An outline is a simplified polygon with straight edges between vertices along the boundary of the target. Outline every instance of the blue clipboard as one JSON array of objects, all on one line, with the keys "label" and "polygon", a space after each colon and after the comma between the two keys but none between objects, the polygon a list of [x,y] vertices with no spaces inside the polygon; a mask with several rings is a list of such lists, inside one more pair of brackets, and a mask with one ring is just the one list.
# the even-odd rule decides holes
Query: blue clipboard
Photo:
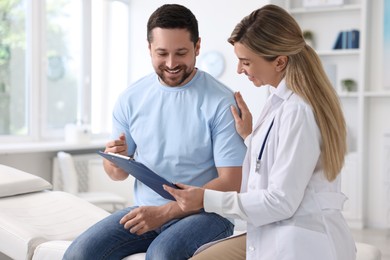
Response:
[{"label": "blue clipboard", "polygon": [[175,200],[175,198],[169,193],[163,189],[163,184],[177,189],[178,187],[174,184],[168,181],[151,170],[141,163],[136,161],[132,158],[118,154],[111,153],[107,153],[100,151],[96,152],[106,159],[117,165],[117,166],[143,183],[149,187],[157,193],[163,197],[170,200]]}]

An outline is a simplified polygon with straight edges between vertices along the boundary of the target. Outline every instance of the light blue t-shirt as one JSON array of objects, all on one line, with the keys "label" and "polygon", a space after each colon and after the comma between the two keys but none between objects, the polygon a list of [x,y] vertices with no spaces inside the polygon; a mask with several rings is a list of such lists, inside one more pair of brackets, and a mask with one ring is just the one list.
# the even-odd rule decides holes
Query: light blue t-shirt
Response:
[{"label": "light blue t-shirt", "polygon": [[[161,176],[174,183],[178,182],[196,186],[202,186],[218,176],[216,167],[241,166],[245,155],[246,149],[242,139],[236,132],[234,119],[230,109],[230,105],[236,105],[232,91],[227,87],[203,71],[198,70],[193,79],[185,85],[180,87],[168,87],[161,84],[155,72],[141,79],[125,90],[120,96],[114,108],[113,115],[113,130],[111,138],[116,140],[121,133],[125,133],[128,146],[128,155],[134,155],[136,160],[142,163]],[[134,189],[136,205],[162,205],[168,201],[140,182],[136,180]]]}]

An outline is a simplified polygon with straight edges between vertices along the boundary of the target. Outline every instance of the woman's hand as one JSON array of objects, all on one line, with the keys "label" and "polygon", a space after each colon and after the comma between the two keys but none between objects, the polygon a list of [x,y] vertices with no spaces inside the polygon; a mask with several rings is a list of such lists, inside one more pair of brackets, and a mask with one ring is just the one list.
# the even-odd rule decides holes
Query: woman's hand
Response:
[{"label": "woman's hand", "polygon": [[235,120],[236,130],[241,137],[245,140],[246,137],[251,134],[252,130],[252,115],[249,110],[247,106],[240,93],[238,91],[234,94],[236,102],[241,113],[241,117],[237,109],[233,106],[231,107],[231,111]]},{"label": "woman's hand", "polygon": [[163,188],[171,194],[176,200],[176,201],[181,209],[185,212],[192,212],[203,208],[204,189],[199,187],[191,186],[178,183],[176,185],[181,189],[175,189],[170,187],[166,185],[163,185]]}]

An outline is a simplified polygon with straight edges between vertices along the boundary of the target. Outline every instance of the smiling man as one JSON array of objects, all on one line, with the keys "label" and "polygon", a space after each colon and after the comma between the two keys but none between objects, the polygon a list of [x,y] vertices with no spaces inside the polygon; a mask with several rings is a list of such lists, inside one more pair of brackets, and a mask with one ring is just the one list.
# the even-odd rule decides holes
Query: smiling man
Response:
[{"label": "smiling man", "polygon": [[[197,20],[190,10],[181,5],[171,4],[161,6],[150,17],[147,26],[147,36],[151,59],[155,72],[140,79],[121,94],[113,111],[113,130],[105,151],[131,156],[168,180],[220,191],[239,191],[241,182],[241,167],[246,149],[242,139],[235,130],[235,123],[230,108],[236,105],[232,91],[208,74],[194,67],[200,50],[200,42]],[[175,201],[168,201],[137,180],[134,187],[135,205],[115,213],[93,226],[77,238],[67,250],[64,259],[119,259],[135,253],[146,252],[147,259],[160,260],[189,259],[202,244],[232,235],[234,227],[230,220],[213,213],[206,213],[202,210],[194,212],[183,212]],[[129,175],[108,161],[103,162],[107,173],[113,180],[125,180]]]},{"label": "smiling man", "polygon": [[170,87],[182,86],[189,82],[193,78],[196,73],[195,64],[195,58],[199,53],[200,43],[200,39],[195,43],[189,40],[191,34],[185,29],[173,29],[169,30],[161,28],[154,28],[149,38],[149,48],[152,60],[152,64],[162,84]]}]

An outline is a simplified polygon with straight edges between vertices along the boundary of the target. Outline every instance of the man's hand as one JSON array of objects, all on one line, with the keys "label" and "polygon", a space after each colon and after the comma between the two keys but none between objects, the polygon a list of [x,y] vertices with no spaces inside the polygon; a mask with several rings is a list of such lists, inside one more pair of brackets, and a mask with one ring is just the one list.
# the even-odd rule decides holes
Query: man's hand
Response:
[{"label": "man's hand", "polygon": [[129,229],[130,232],[139,235],[141,235],[149,231],[155,230],[160,227],[168,221],[166,218],[166,214],[163,213],[162,207],[156,206],[143,206],[134,209],[123,217],[120,221],[120,224],[124,225],[124,229]]},{"label": "man's hand", "polygon": [[128,151],[125,134],[123,133],[122,133],[117,140],[113,140],[108,142],[106,145],[105,151],[103,152],[109,153],[107,152],[115,153],[123,155],[128,156]]},{"label": "man's hand", "polygon": [[[110,141],[106,144],[105,153],[112,152],[110,153],[115,153],[123,155],[128,156],[128,150],[125,135],[122,133],[119,137],[119,139]],[[128,174],[124,171],[119,168],[113,163],[109,161],[106,159],[103,160],[103,165],[106,172],[112,180],[123,180],[127,178]]]}]

